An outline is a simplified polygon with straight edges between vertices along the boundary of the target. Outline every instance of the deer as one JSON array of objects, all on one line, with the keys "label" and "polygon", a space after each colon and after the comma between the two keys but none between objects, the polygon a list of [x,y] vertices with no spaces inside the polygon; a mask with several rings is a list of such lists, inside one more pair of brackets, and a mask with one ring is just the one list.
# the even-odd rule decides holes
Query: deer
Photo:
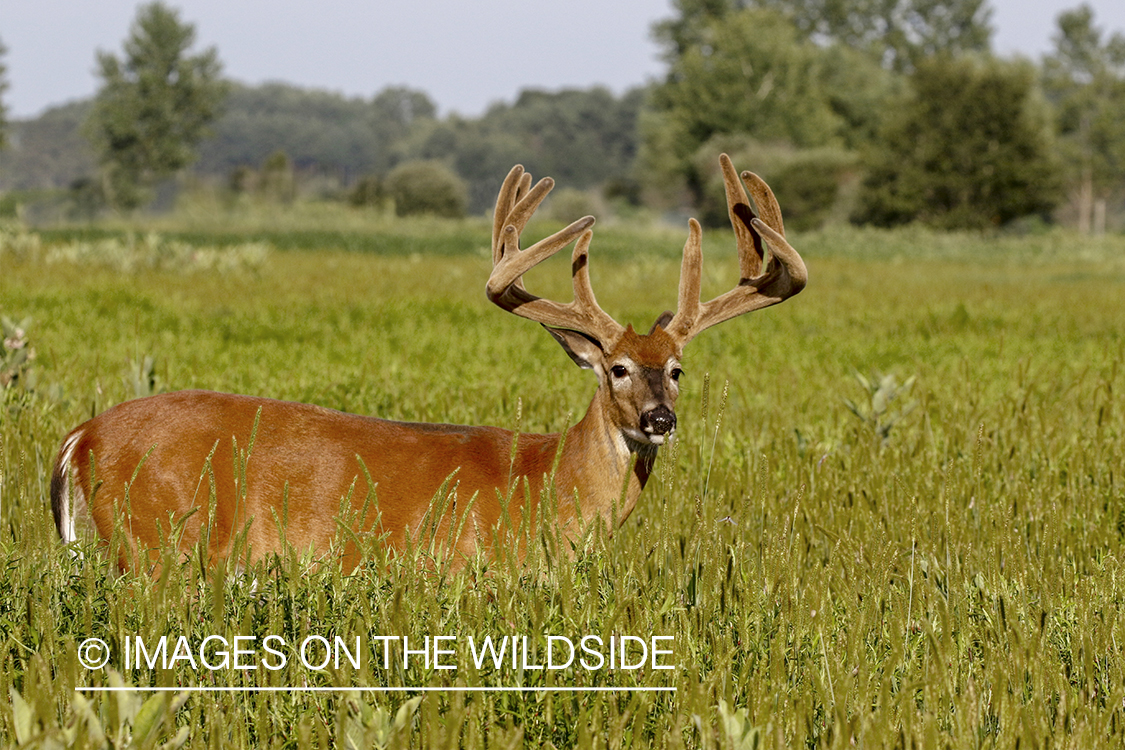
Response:
[{"label": "deer", "polygon": [[[511,169],[498,194],[492,226],[492,270],[486,285],[487,298],[503,310],[541,324],[580,368],[593,370],[599,383],[584,417],[560,434],[526,434],[497,427],[402,422],[345,413],[314,405],[200,390],[171,392],[122,402],[73,429],[62,441],[50,481],[51,508],[59,536],[73,550],[81,528],[93,528],[102,547],[114,543],[119,570],[159,569],[161,545],[173,545],[182,562],[196,553],[206,567],[237,554],[250,563],[291,548],[340,559],[349,570],[362,562],[356,543],[338,544],[341,518],[355,535],[374,535],[381,547],[395,554],[421,543],[426,533],[443,540],[443,558],[456,570],[480,554],[489,559],[511,552],[521,564],[527,550],[498,528],[550,528],[573,549],[594,522],[611,534],[629,518],[652,472],[658,449],[674,437],[683,348],[699,333],[726,320],[782,302],[805,288],[808,269],[785,237],[780,208],[768,184],[751,172],[738,173],[725,153],[720,161],[742,277],[731,291],[701,302],[702,228],[693,217],[683,251],[676,312],[663,312],[646,335],[619,324],[597,304],[588,273],[594,218],[587,216],[522,250],[521,233],[555,183],[548,176],[535,183],[519,164]],[[573,302],[561,303],[535,296],[524,287],[523,274],[572,243]],[[748,187],[759,213],[750,207]]]}]

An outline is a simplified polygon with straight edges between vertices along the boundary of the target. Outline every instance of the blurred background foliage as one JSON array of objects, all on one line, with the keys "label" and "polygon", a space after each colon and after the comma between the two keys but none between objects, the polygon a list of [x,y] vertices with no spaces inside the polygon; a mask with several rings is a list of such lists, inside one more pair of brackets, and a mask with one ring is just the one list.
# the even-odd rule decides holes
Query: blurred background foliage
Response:
[{"label": "blurred background foliage", "polygon": [[[51,108],[35,118],[8,121],[0,108],[0,212],[36,224],[82,221],[115,212],[168,211],[192,194],[213,193],[231,209],[251,203],[333,202],[390,215],[478,215],[487,210],[500,180],[514,162],[589,196],[569,205],[597,207],[603,217],[679,218],[692,211],[712,224],[726,223],[713,156],[724,148],[775,185],[794,227],[809,229],[844,223],[890,226],[915,222],[948,229],[1032,228],[1056,222],[1088,234],[1125,229],[1125,37],[1104,32],[1088,6],[1080,5],[1058,16],[1053,50],[1038,60],[1001,58],[991,53],[991,8],[987,0],[906,0],[842,3],[825,0],[676,0],[672,16],[654,27],[667,68],[662,78],[618,95],[604,88],[522,91],[513,102],[497,102],[477,118],[443,113],[427,93],[397,85],[360,99],[278,83],[250,87],[222,79],[218,49],[193,50],[194,27],[173,8],[157,2],[140,8],[121,57],[102,52],[97,63],[103,84],[95,98]],[[445,192],[437,206],[402,193],[408,173],[415,184]],[[135,103],[163,97],[177,103],[148,114]]]}]

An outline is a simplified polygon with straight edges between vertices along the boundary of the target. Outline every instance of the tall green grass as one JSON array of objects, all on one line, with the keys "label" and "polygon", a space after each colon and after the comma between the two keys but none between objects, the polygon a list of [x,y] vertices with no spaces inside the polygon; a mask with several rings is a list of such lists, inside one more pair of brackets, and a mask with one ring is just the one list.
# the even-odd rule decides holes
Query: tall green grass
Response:
[{"label": "tall green grass", "polygon": [[[35,350],[36,390],[6,389],[0,411],[0,659],[0,742],[3,746],[368,747],[717,747],[1120,747],[1125,736],[1125,567],[1125,415],[1125,309],[1120,242],[1086,243],[1065,235],[997,239],[844,232],[794,240],[809,261],[811,285],[793,301],[707,331],[686,350],[678,435],[628,523],[570,563],[546,538],[525,570],[500,563],[448,577],[420,571],[409,561],[391,561],[347,575],[297,552],[249,571],[172,565],[157,580],[115,575],[93,548],[74,560],[59,546],[47,506],[47,475],[61,435],[84,419],[145,389],[202,387],[290,399],[398,419],[494,424],[532,431],[558,431],[583,413],[595,386],[538,327],[486,304],[487,234],[468,226],[470,250],[449,256],[339,252],[317,247],[272,254],[262,269],[187,274],[140,268],[126,275],[100,266],[32,263],[0,254],[0,314],[32,321],[26,336]],[[383,669],[375,635],[485,636],[672,635],[674,670],[473,670],[464,651],[457,670]],[[281,670],[123,669],[119,653],[126,637],[267,636],[297,643],[312,633],[365,639],[363,664],[312,672],[292,660]],[[681,237],[597,230],[592,271],[600,303],[622,322],[644,327],[674,302]],[[74,689],[115,682],[128,686],[379,687],[563,686],[675,687],[667,692],[295,692],[92,693]],[[705,294],[723,292],[736,273],[728,234],[706,233]],[[528,288],[560,299],[570,294],[566,258],[529,274]],[[111,644],[116,672],[82,668],[77,645],[93,635]],[[888,404],[875,373],[913,384]],[[881,433],[879,414],[906,413]]]}]

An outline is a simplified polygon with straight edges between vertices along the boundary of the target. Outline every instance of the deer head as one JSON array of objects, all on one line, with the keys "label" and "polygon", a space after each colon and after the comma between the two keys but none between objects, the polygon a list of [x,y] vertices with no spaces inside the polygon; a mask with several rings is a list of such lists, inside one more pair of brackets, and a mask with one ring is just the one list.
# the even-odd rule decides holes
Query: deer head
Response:
[{"label": "deer head", "polygon": [[[785,240],[780,210],[772,191],[762,179],[750,172],[736,173],[727,154],[720,157],[728,205],[740,259],[740,279],[733,289],[707,303],[699,301],[702,265],[702,229],[692,218],[683,254],[677,311],[661,315],[647,335],[623,327],[599,307],[590,283],[588,265],[594,217],[585,217],[522,251],[518,240],[530,217],[553,187],[553,181],[546,177],[533,186],[531,177],[518,165],[511,170],[499,193],[494,217],[492,251],[494,268],[487,284],[488,298],[503,309],[542,324],[579,366],[594,370],[600,381],[595,403],[634,451],[663,444],[676,428],[675,406],[683,347],[702,330],[736,316],[776,304],[799,292],[807,282],[807,270],[800,256]],[[528,270],[576,240],[572,258],[573,302],[560,303],[538,297],[526,291],[521,277]],[[753,195],[758,214],[752,210],[743,181]],[[772,251],[767,264],[765,245]]]}]

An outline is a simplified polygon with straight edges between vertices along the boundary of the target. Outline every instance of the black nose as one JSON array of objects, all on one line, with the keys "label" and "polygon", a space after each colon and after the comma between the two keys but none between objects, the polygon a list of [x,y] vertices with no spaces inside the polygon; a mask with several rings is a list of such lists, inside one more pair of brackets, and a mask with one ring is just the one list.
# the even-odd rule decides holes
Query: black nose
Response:
[{"label": "black nose", "polygon": [[641,415],[641,430],[647,434],[665,435],[674,430],[676,426],[676,416],[667,406],[659,406]]}]

